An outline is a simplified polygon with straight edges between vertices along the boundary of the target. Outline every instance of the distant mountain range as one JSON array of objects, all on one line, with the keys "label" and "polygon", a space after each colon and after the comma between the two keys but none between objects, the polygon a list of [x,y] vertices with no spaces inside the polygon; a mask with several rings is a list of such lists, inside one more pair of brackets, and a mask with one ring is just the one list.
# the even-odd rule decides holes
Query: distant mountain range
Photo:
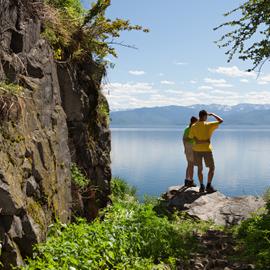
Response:
[{"label": "distant mountain range", "polygon": [[209,112],[213,112],[220,115],[225,120],[224,125],[270,125],[270,104],[259,105],[257,104],[241,104],[232,106],[212,104],[213,105],[175,106],[167,106],[161,107],[143,108],[121,111],[115,111],[111,112],[111,126],[114,127],[120,126],[127,127],[146,127],[169,126],[187,125],[191,116],[197,116],[199,111],[203,109],[207,110]]}]

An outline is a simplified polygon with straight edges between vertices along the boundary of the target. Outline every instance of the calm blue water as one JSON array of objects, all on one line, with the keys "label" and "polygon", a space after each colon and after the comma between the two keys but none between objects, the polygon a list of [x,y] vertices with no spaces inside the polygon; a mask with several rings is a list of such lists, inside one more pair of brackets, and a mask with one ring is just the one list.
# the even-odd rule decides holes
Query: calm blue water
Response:
[{"label": "calm blue water", "polygon": [[[113,175],[122,177],[131,184],[137,187],[139,197],[145,194],[153,196],[158,196],[165,191],[168,187],[173,185],[182,184],[185,176],[186,162],[183,151],[182,140],[182,129],[171,128],[169,129],[138,129],[116,128],[112,130],[112,165]],[[231,196],[251,194],[254,195],[261,195],[270,185],[270,129],[233,129],[225,128],[217,131],[214,135],[212,141],[216,166],[216,172],[213,183],[215,187],[225,194]],[[205,180],[207,175],[205,169]],[[197,182],[197,175],[195,179]]]}]

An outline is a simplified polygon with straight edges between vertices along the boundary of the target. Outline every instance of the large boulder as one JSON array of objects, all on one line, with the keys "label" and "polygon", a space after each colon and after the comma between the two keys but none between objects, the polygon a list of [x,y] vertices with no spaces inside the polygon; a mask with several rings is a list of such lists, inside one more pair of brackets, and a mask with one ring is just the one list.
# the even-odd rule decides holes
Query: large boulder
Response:
[{"label": "large boulder", "polygon": [[257,211],[265,206],[265,201],[260,197],[251,196],[231,197],[226,196],[219,192],[209,194],[205,193],[199,193],[199,188],[196,187],[187,189],[181,186],[173,186],[168,189],[167,193],[163,196],[165,200],[167,207],[171,209],[175,208],[179,210],[184,211],[191,216],[205,221],[211,221],[218,225],[223,225],[227,226],[239,224],[242,221],[250,217],[251,214]]}]

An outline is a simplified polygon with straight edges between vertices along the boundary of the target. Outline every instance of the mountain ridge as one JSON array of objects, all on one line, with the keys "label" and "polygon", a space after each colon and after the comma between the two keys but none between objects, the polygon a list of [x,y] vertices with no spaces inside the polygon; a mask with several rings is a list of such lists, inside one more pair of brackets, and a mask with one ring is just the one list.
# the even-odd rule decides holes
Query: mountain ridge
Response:
[{"label": "mountain ridge", "polygon": [[187,106],[179,106],[175,105],[154,107],[147,107],[121,111],[111,111],[111,126],[168,126],[183,125],[188,123],[191,116],[197,116],[200,110],[204,109],[210,112],[214,112],[221,115],[224,119],[224,125],[270,125],[270,104],[259,104],[242,103],[235,105],[228,105],[212,104],[208,105],[198,104]]}]

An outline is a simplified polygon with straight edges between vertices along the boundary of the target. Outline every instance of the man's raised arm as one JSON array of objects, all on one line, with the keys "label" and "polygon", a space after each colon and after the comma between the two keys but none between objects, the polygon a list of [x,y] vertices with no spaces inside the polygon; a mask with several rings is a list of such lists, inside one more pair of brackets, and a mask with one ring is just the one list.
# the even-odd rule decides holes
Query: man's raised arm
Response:
[{"label": "man's raised arm", "polygon": [[217,115],[213,113],[208,113],[209,116],[213,116],[220,124],[223,123],[224,120],[222,118]]}]

